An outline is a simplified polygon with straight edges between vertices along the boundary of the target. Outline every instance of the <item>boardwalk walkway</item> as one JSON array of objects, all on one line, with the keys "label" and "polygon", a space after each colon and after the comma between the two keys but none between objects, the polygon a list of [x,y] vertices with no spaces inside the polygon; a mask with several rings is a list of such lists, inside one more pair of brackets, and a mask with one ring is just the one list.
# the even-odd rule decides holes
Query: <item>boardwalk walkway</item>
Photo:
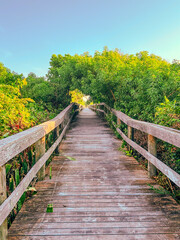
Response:
[{"label": "boardwalk walkway", "polygon": [[[43,239],[48,240],[90,240],[101,239],[105,240],[142,239],[160,239],[164,240],[171,239],[180,239],[180,208],[171,197],[160,195],[151,190],[147,183],[155,185],[155,182],[147,177],[147,172],[140,167],[134,158],[126,156],[123,152],[119,151],[120,141],[115,138],[112,132],[108,127],[95,113],[88,109],[84,109],[72,124],[60,148],[61,152],[60,156],[56,156],[52,162],[52,180],[47,175],[45,180],[37,183],[36,187],[38,192],[35,196],[26,202],[9,230],[9,240],[39,240]],[[46,208],[48,203],[53,203],[54,209],[54,213],[46,213]],[[73,161],[66,158],[65,156],[69,156],[77,159]]]}]

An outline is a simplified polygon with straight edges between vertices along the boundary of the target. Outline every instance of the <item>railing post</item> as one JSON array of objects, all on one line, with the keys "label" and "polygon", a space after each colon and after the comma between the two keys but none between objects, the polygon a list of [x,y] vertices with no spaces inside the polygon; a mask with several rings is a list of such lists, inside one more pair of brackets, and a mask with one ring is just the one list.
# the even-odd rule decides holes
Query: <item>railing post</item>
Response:
[{"label": "railing post", "polygon": [[65,115],[63,125],[63,129],[66,125],[67,123],[67,119],[68,117],[66,113]]},{"label": "railing post", "polygon": [[117,125],[120,126],[121,124],[121,118],[120,120],[117,116]]},{"label": "railing post", "polygon": [[110,112],[108,107],[107,105],[106,111],[107,109],[106,113],[109,114]]},{"label": "railing post", "polygon": [[63,130],[66,125],[68,121],[69,113],[66,113],[64,117],[63,124]]},{"label": "railing post", "polygon": [[105,108],[105,107],[106,106],[102,105],[102,110],[104,111],[103,114],[104,119],[106,114]]},{"label": "railing post", "polygon": [[[0,167],[0,205],[2,204],[7,197],[6,190],[6,171],[5,166],[1,166],[3,167]],[[5,240],[7,239],[7,218],[0,227],[0,239]]]},{"label": "railing post", "polygon": [[61,129],[63,130],[65,125],[65,115],[61,124]]},{"label": "railing post", "polygon": [[[128,138],[132,140],[133,142],[134,138],[134,128],[133,128],[129,126],[128,127]],[[129,144],[127,148],[128,150],[129,152],[131,148]]]},{"label": "railing post", "polygon": [[[35,153],[36,163],[45,153],[45,136],[43,137],[39,140],[36,142],[35,147]],[[38,180],[41,181],[45,178],[45,163],[39,171],[37,175],[38,176]]]},{"label": "railing post", "polygon": [[[156,157],[157,155],[157,149],[156,138],[153,136],[149,134],[148,135],[148,149],[149,153],[150,153]],[[148,163],[148,176],[151,177],[156,176],[157,172],[156,168],[149,160]]]},{"label": "railing post", "polygon": [[108,109],[106,105],[106,114],[108,114]]},{"label": "railing post", "polygon": [[69,120],[70,113],[69,112],[65,114],[63,121],[61,125],[62,131],[64,129],[67,124]]},{"label": "railing post", "polygon": [[[59,135],[59,126],[57,126],[54,130],[54,141],[56,141],[58,139]],[[56,150],[55,148],[55,153],[58,154],[59,154],[59,146],[57,146]]]}]

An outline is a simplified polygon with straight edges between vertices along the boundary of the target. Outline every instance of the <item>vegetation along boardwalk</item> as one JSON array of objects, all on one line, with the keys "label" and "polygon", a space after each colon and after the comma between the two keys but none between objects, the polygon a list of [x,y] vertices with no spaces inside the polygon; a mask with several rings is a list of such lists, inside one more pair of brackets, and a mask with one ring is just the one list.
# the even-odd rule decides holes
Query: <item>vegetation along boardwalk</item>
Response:
[{"label": "vegetation along boardwalk", "polygon": [[[63,141],[60,146],[60,151],[59,155],[55,156],[49,167],[46,170],[47,174],[44,181],[40,181],[36,184],[37,194],[26,201],[9,230],[8,235],[8,240],[39,240],[43,239],[48,240],[54,240],[63,239],[70,240],[119,239],[160,239],[164,240],[169,239],[180,239],[180,209],[178,205],[170,196],[162,195],[150,189],[147,184],[156,185],[155,181],[148,177],[147,173],[137,162],[133,157],[126,156],[123,152],[119,150],[121,143],[114,135],[112,131],[103,120],[98,117],[95,112],[89,109],[83,109],[72,123]],[[48,204],[53,204],[53,212],[46,212]],[[49,169],[52,165],[52,179],[49,178]]]}]

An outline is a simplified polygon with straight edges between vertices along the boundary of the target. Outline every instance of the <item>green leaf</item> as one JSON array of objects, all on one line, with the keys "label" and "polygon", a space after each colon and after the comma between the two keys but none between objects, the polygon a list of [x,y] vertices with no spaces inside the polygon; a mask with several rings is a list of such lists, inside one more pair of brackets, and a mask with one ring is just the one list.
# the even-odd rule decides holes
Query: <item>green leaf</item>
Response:
[{"label": "green leaf", "polygon": [[32,192],[37,193],[37,191],[35,187],[28,187],[25,192]]},{"label": "green leaf", "polygon": [[11,175],[9,186],[11,192],[15,191],[14,190],[14,184],[15,186],[14,181],[14,177]]},{"label": "green leaf", "polygon": [[47,211],[45,212],[53,212],[53,204],[48,204],[47,207]]},{"label": "green leaf", "polygon": [[6,170],[6,174],[7,176],[12,166],[12,164],[7,164],[5,166]]},{"label": "green leaf", "polygon": [[15,172],[15,181],[17,187],[20,182],[19,171],[19,170],[20,169],[16,169]]},{"label": "green leaf", "polygon": [[52,176],[52,166],[50,166],[49,173],[49,177],[51,180]]},{"label": "green leaf", "polygon": [[65,156],[66,158],[72,161],[76,161],[76,159],[72,157],[68,156]]}]

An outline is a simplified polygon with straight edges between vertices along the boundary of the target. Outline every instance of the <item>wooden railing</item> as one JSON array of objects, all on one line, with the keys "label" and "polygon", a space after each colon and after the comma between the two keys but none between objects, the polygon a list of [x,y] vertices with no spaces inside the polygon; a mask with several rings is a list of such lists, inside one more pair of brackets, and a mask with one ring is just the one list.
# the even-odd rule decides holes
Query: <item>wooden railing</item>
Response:
[{"label": "wooden railing", "polygon": [[[148,175],[151,177],[156,175],[156,168],[158,169],[180,188],[180,175],[161,161],[157,157],[157,149],[156,138],[160,139],[177,147],[180,147],[180,131],[175,129],[170,128],[147,122],[135,120],[131,118],[125,114],[121,112],[111,108],[104,103],[97,104],[91,105],[90,104],[89,108],[104,115],[111,114],[117,117],[117,124],[113,120],[112,123],[116,130],[127,143],[144,157],[148,160]],[[148,152],[134,141],[134,128],[148,134]],[[127,136],[119,129],[122,122],[128,126],[128,132]]]},{"label": "wooden railing", "polygon": [[[74,115],[77,114],[79,106],[73,102],[67,107],[58,115],[53,119],[44,123],[14,135],[0,141],[0,205],[0,239],[6,239],[7,233],[7,217],[10,213],[21,197],[31,182],[33,178],[37,175],[39,180],[43,180],[45,176],[45,163],[56,149],[57,152],[57,148],[63,137]],[[7,199],[6,191],[6,172],[5,165],[14,157],[33,144],[35,144],[35,154],[36,162],[19,184]],[[45,136],[52,131],[56,139],[52,146],[46,151],[45,148]]]}]

